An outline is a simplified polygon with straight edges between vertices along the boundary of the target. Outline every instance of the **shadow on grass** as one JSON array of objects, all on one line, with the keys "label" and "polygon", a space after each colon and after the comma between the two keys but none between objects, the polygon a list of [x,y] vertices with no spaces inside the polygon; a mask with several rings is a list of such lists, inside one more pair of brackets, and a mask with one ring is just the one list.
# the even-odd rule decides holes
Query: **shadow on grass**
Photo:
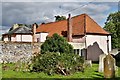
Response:
[{"label": "shadow on grass", "polygon": [[120,80],[120,77],[110,78],[104,78],[104,75],[99,73],[100,72],[96,71],[95,72],[92,77],[93,80]]},{"label": "shadow on grass", "polygon": [[116,61],[116,66],[120,67],[120,61],[118,61],[117,63]]},{"label": "shadow on grass", "polygon": [[103,75],[99,74],[94,74],[99,77],[105,77]]},{"label": "shadow on grass", "polygon": [[99,71],[94,71],[97,72]]},{"label": "shadow on grass", "polygon": [[92,76],[92,78],[104,78],[103,74],[102,74],[97,71],[93,71],[95,72]]},{"label": "shadow on grass", "polygon": [[93,64],[99,64],[99,61],[92,61]]}]

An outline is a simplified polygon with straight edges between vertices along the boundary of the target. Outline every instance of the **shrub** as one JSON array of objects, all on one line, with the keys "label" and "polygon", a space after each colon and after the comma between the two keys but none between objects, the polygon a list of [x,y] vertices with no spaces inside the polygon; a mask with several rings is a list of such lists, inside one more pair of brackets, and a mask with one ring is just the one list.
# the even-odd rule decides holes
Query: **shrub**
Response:
[{"label": "shrub", "polygon": [[77,71],[82,71],[84,70],[82,64],[83,66],[83,58],[78,55],[74,54],[70,54],[62,53],[63,54],[57,53],[49,52],[45,54],[42,54],[34,58],[33,62],[32,71],[39,72],[44,72],[50,75],[54,74],[54,73],[66,75],[73,73]]},{"label": "shrub", "polygon": [[54,33],[52,37],[48,37],[46,41],[41,45],[41,51],[42,55],[44,53],[50,52],[54,52],[67,53],[73,53],[73,49],[72,45],[68,44],[68,43],[65,38],[62,37],[55,33],[55,35]]}]

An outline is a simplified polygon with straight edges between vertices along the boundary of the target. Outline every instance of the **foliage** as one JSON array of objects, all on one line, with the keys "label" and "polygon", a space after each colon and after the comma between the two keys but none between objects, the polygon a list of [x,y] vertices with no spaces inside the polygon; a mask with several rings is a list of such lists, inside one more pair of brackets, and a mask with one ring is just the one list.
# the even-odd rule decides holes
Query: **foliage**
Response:
[{"label": "foliage", "polygon": [[55,35],[54,33],[52,37],[48,37],[46,41],[41,45],[41,51],[42,55],[44,53],[50,52],[54,52],[67,53],[73,53],[73,49],[72,45],[68,44],[68,42],[62,37],[55,33]]},{"label": "foliage", "polygon": [[67,20],[66,19],[66,17],[64,16],[60,16],[58,15],[54,17],[56,18],[55,21]]},{"label": "foliage", "polygon": [[112,48],[120,48],[120,10],[119,12],[111,13],[107,18],[107,20],[105,24],[104,29],[108,31],[112,34]]},{"label": "foliage", "polygon": [[[17,79],[23,78],[21,79],[26,78],[32,78],[32,79],[36,78],[41,80],[46,79],[54,80],[59,79],[57,80],[71,79],[72,78],[73,79],[74,78],[78,80],[84,78],[88,79],[87,78],[93,79],[98,78],[104,78],[103,75],[103,73],[100,73],[96,70],[98,70],[99,64],[95,64],[93,63],[91,68],[89,68],[85,69],[84,73],[80,72],[77,72],[71,75],[65,76],[57,74],[52,75],[50,76],[42,72],[38,73],[39,72],[29,72],[17,71],[13,71],[15,65],[13,64],[11,64],[7,63],[6,66],[10,67],[9,68],[8,70],[4,70],[0,71],[2,72],[2,79],[4,80],[5,77],[6,79],[7,80],[11,79],[15,79],[19,78]],[[118,68],[119,70],[118,69],[119,72],[117,73],[120,73],[120,67]],[[118,74],[118,77],[120,77],[120,74]]]},{"label": "foliage", "polygon": [[72,45],[68,44],[68,43],[65,38],[62,37],[55,33],[52,37],[48,37],[46,41],[41,45],[41,54],[37,56],[33,59],[33,64],[32,71],[37,72],[44,72],[51,75],[55,73],[66,75],[73,73],[76,71],[83,71],[83,65],[82,67],[84,60],[83,62],[83,58],[78,55],[74,54],[73,53],[73,49]]},{"label": "foliage", "polygon": [[50,75],[54,74],[54,73],[66,75],[73,73],[77,71],[83,71],[83,66],[82,66],[84,61],[83,58],[78,55],[74,54],[70,54],[62,53],[63,54],[57,53],[52,53],[48,52],[50,53],[42,54],[38,56],[33,59],[33,67],[32,71],[37,72],[44,72]]},{"label": "foliage", "polygon": [[[1,76],[2,74],[2,79],[4,80],[5,77],[7,79],[5,80],[13,79],[11,80],[16,79],[16,80],[22,78],[22,79],[25,78],[32,78],[32,79],[36,78],[41,80],[45,79],[49,79],[52,80],[50,79],[54,80],[59,79],[57,80],[61,79],[59,80],[63,79],[64,80],[66,77],[66,79],[70,79],[73,78],[71,79],[75,78],[79,80],[79,79],[86,78],[87,79],[88,78],[93,79],[98,78],[102,78],[103,80],[104,76],[103,77],[104,74],[103,73],[99,73],[98,70],[99,64],[97,63],[98,64],[92,63],[92,67],[90,68],[86,68],[84,71],[84,73],[80,72],[77,72],[71,75],[65,76],[58,74],[50,75],[50,76],[42,72],[37,73],[39,72],[32,72],[26,71],[28,72],[18,71],[14,71],[15,64],[13,63],[8,63],[4,64],[4,65],[8,67],[7,70],[2,70],[4,69],[0,70],[2,72]],[[114,80],[118,79],[116,80],[119,80],[120,76],[120,67],[118,67],[118,72],[117,73],[119,74],[116,75],[116,79]],[[3,68],[3,64],[1,64],[0,65],[2,65]]]}]

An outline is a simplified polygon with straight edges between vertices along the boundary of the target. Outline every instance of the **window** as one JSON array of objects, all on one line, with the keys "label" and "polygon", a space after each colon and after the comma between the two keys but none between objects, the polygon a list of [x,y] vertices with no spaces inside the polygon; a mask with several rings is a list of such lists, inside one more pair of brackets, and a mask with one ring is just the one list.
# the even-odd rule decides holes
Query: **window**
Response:
[{"label": "window", "polygon": [[81,56],[85,57],[86,60],[87,58],[87,49],[82,49],[81,52]]},{"label": "window", "polygon": [[74,49],[74,53],[77,54],[79,54],[81,57],[81,49]]}]

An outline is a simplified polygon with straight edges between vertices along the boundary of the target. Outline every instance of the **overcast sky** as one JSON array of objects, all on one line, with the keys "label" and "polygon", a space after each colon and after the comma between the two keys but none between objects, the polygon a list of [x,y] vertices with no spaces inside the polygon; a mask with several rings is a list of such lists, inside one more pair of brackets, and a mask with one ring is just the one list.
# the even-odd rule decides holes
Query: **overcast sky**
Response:
[{"label": "overcast sky", "polygon": [[58,15],[62,15],[68,17],[67,15],[70,13],[73,16],[79,15],[83,13],[85,13],[89,15],[92,18],[102,27],[103,27],[106,20],[107,16],[111,13],[118,11],[118,2],[93,2],[95,1],[87,2],[72,2],[72,0],[64,2],[32,2],[32,0],[28,2],[17,2],[11,1],[5,0],[0,3],[0,19],[0,34],[3,33],[5,33],[12,25],[16,23],[25,24],[32,24],[36,22],[36,23],[41,24],[43,22],[53,22],[55,20],[54,16]]}]

